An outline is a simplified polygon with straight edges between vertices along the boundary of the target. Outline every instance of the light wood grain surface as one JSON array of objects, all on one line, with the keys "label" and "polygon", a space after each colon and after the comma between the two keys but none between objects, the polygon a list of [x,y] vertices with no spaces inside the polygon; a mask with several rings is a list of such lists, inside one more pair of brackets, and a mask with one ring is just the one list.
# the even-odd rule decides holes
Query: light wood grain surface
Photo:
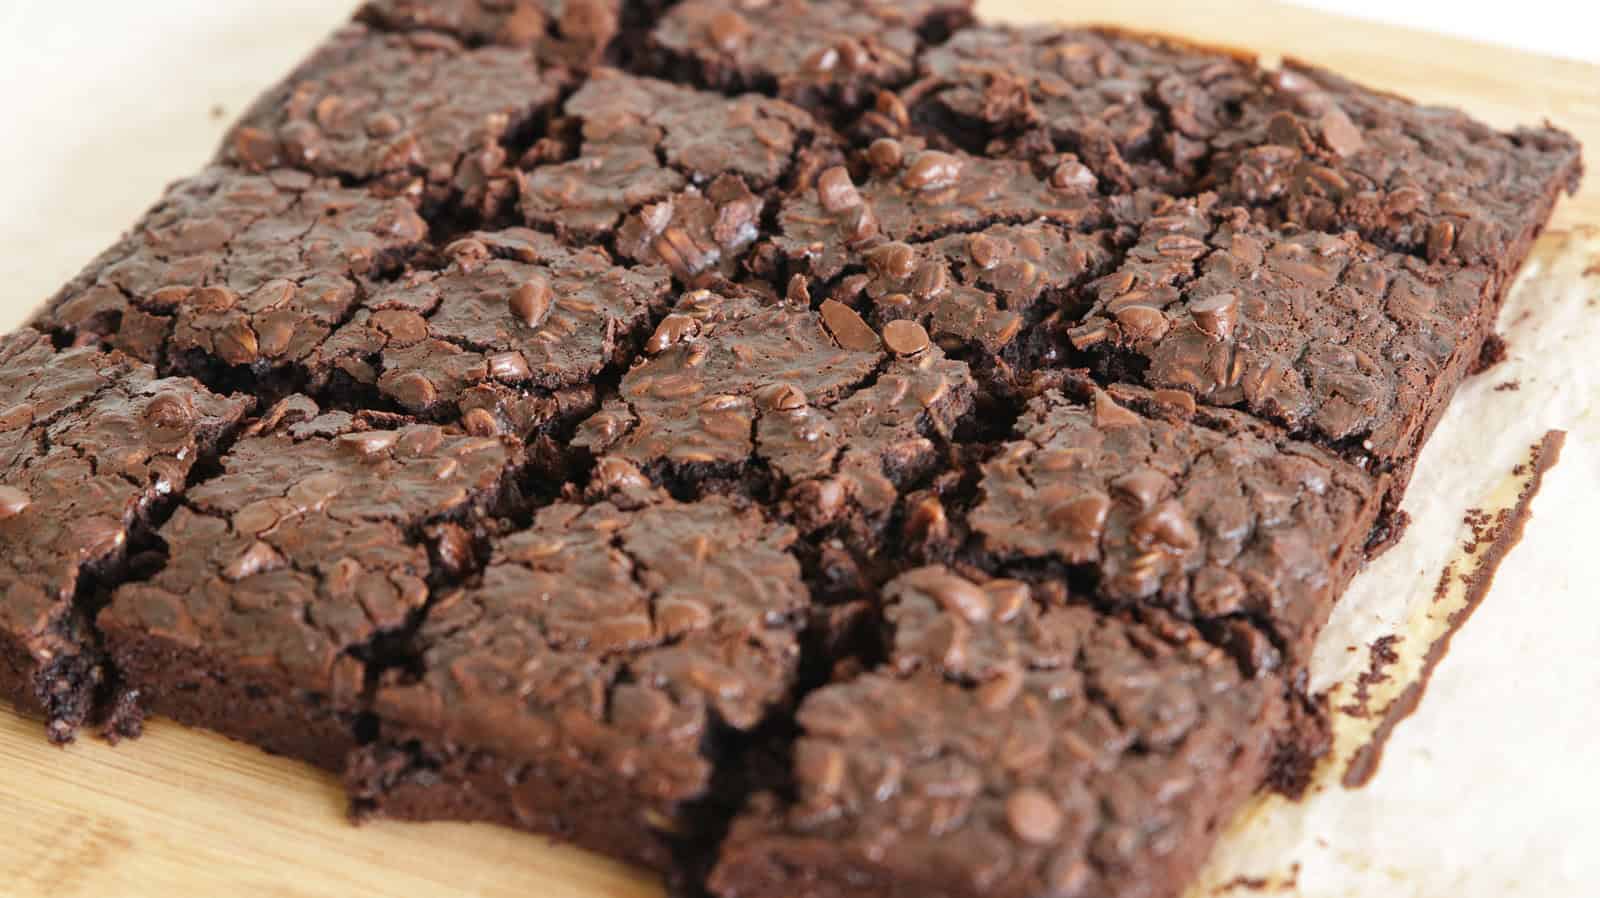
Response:
[{"label": "light wood grain surface", "polygon": [[[23,897],[230,895],[304,898],[471,895],[564,898],[651,898],[661,891],[649,877],[590,855],[550,845],[541,839],[484,826],[374,824],[358,828],[347,825],[337,783],[309,769],[215,737],[155,721],[143,739],[114,749],[90,738],[62,751],[45,746],[37,724],[0,708],[0,895]],[[1293,55],[1424,101],[1459,105],[1501,126],[1550,119],[1579,135],[1590,147],[1600,147],[1600,71],[1584,65],[1334,18],[1321,13],[1261,2],[1177,3],[1088,1],[1069,4],[1031,0],[995,0],[984,5],[989,16],[1020,21],[1066,17],[1186,34],[1198,40],[1249,49],[1267,56]],[[8,326],[48,290],[18,275],[0,295],[0,322]],[[1557,223],[1600,222],[1599,177],[1557,211]],[[0,250],[9,271],[38,273],[15,243]],[[87,230],[109,236],[134,216],[92,223]],[[171,66],[176,56],[129,59],[129,66]],[[165,159],[151,162],[158,180],[183,173]],[[86,177],[121,178],[114,167],[99,167]],[[82,262],[98,246],[73,247]],[[52,240],[51,234],[28,234],[40,247]],[[231,38],[248,47],[248,35],[235,28]],[[274,48],[291,59],[304,47]],[[181,158],[204,158],[206,145]]]}]

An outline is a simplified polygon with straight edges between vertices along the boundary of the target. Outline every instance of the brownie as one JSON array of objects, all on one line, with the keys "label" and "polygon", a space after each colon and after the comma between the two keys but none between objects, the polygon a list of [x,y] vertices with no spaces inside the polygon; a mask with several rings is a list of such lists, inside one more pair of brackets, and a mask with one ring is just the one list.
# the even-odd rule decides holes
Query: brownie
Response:
[{"label": "brownie", "polygon": [[147,580],[120,586],[95,621],[126,688],[149,710],[338,771],[355,741],[354,716],[360,711],[365,675],[382,663],[382,637],[404,632],[430,601],[430,583],[469,565],[486,508],[500,496],[521,450],[514,444],[445,429],[321,410],[310,398],[295,396],[284,400],[251,425],[221,460],[222,472],[194,487],[158,534],[168,553],[164,567]]},{"label": "brownie", "polygon": [[1131,378],[1153,388],[1187,390],[1208,405],[1240,407],[1336,450],[1374,473],[1395,473],[1394,490],[1402,489],[1421,445],[1458,383],[1471,369],[1494,322],[1504,284],[1494,273],[1476,268],[1432,265],[1414,256],[1384,251],[1348,232],[1337,237],[1315,231],[1286,233],[1253,223],[1241,208],[1220,208],[1206,199],[1174,202],[1147,221],[1119,268],[1091,285],[1094,303],[1084,320],[1067,337],[1101,371]]},{"label": "brownie", "polygon": [[978,501],[968,519],[988,566],[1024,577],[1062,577],[1062,566],[1089,572],[1093,599],[1106,608],[1155,607],[1198,626],[1206,635],[1235,654],[1246,672],[1305,669],[1313,643],[1337,598],[1360,565],[1384,495],[1383,484],[1356,467],[1273,426],[1235,411],[1197,406],[1187,393],[1114,387],[1074,399],[1053,390],[1032,401],[1016,426],[1016,437],[982,466]]},{"label": "brownie", "polygon": [[73,343],[102,343],[166,368],[204,375],[234,368],[251,376],[302,368],[329,333],[356,306],[364,280],[390,276],[418,249],[428,233],[427,225],[404,200],[382,198],[288,169],[252,174],[214,166],[198,176],[176,183],[138,225],[54,297],[33,320],[33,326]]},{"label": "brownie", "polygon": [[1076,324],[1083,285],[1110,270],[1113,256],[1106,233],[1076,233],[1043,221],[1017,225],[1001,224],[970,232],[952,234],[925,243],[875,242],[852,255],[848,268],[863,267],[864,271],[843,277],[831,292],[832,298],[861,310],[868,321],[880,327],[895,321],[915,322],[948,352],[965,354],[986,375],[997,375],[1000,384],[1015,380],[1018,372],[1059,362],[1059,346],[1047,337],[1065,322]]},{"label": "brownie", "polygon": [[1504,293],[1556,199],[1580,174],[1576,142],[1550,127],[1499,133],[1456,112],[1418,106],[1291,61],[1270,72],[1244,54],[1107,29],[974,26],[968,0],[366,0],[356,17],[246,112],[209,168],[182,182],[0,347],[0,592],[0,696],[46,716],[57,741],[90,719],[128,736],[149,710],[342,773],[357,816],[500,822],[661,870],[688,893],[728,898],[934,896],[1177,898],[1238,806],[1261,787],[1294,795],[1331,737],[1327,709],[1308,694],[1308,661],[1331,608],[1358,567],[1395,540],[1410,469],[1457,386],[1483,360]]},{"label": "brownie", "polygon": [[867,530],[894,510],[899,487],[935,467],[956,420],[970,407],[975,387],[965,364],[945,357],[919,326],[905,321],[879,335],[852,308],[827,300],[817,310],[749,295],[721,295],[701,290],[682,299],[645,345],[647,359],[624,375],[618,397],[580,427],[575,445],[639,465],[651,478],[680,492],[746,488],[757,496],[775,496],[806,531],[841,523]]},{"label": "brownie", "polygon": [[771,792],[756,797],[734,823],[709,884],[723,898],[894,896],[1169,896],[1196,871],[1230,812],[1257,787],[1271,754],[1272,733],[1282,719],[1281,685],[1244,678],[1230,659],[1190,628],[1162,619],[1150,625],[1096,614],[1058,588],[1034,590],[1014,579],[976,583],[936,567],[909,571],[883,590],[894,632],[891,656],[883,668],[818,689],[799,708],[790,800]]},{"label": "brownie", "polygon": [[533,49],[541,63],[582,68],[598,63],[621,34],[628,7],[644,5],[637,0],[369,0],[358,13],[358,18],[382,29],[402,31],[434,31],[447,33],[470,45],[492,44]]},{"label": "brownie", "polygon": [[755,729],[794,689],[799,659],[799,626],[808,598],[798,563],[788,550],[795,533],[722,496],[684,504],[648,489],[638,471],[618,462],[608,466],[602,480],[622,487],[621,496],[587,505],[560,503],[541,510],[531,527],[498,540],[481,581],[440,598],[420,634],[421,673],[385,679],[373,707],[380,720],[380,737],[363,751],[350,771],[359,809],[411,819],[486,819],[558,837],[661,870],[670,870],[676,846],[692,833],[716,772],[739,734]]},{"label": "brownie", "polygon": [[594,409],[596,377],[608,369],[620,370],[665,307],[670,280],[661,268],[624,268],[614,263],[601,247],[572,248],[545,234],[517,228],[470,234],[445,247],[440,270],[420,269],[367,290],[355,314],[320,347],[311,367],[328,373],[340,388],[371,388],[412,415],[460,419],[478,435],[507,432],[526,437],[539,428]]},{"label": "brownie", "polygon": [[1090,229],[1105,224],[1109,213],[1095,193],[1053,169],[1046,171],[1027,161],[978,157],[957,151],[929,149],[919,140],[899,141],[882,137],[866,153],[870,169],[859,185],[843,167],[820,172],[810,190],[797,191],[785,199],[778,215],[778,235],[771,240],[777,253],[802,273],[825,280],[837,277],[850,263],[852,255],[886,242],[916,243],[1003,223],[1024,224],[1044,219],[1072,229]]},{"label": "brownie", "polygon": [[[1060,151],[1075,154],[1089,169],[1078,176],[1090,186],[1126,190],[1136,185],[1181,193],[1194,189],[1206,170],[1208,142],[1237,120],[1236,106],[1259,89],[1254,61],[1242,55],[1159,38],[1130,35],[1108,29],[986,26],[962,30],[920,57],[920,78],[900,98],[916,125],[977,153],[992,149],[1019,154]],[[893,120],[874,116],[869,125],[892,132]]]},{"label": "brownie", "polygon": [[1156,188],[1182,196],[1214,189],[1226,202],[1250,206],[1268,223],[1338,233],[1351,229],[1384,248],[1427,258],[1513,272],[1503,261],[1523,258],[1561,190],[1575,190],[1581,167],[1579,146],[1569,135],[1548,127],[1500,133],[1456,110],[1424,106],[1358,85],[1292,58],[1276,71],[1262,70],[1244,54],[1110,29],[980,27],[965,30],[921,56],[921,80],[900,98],[912,121],[960,145],[1015,154],[1072,152],[1088,166],[1101,189]]},{"label": "brownie", "polygon": [[106,685],[106,671],[85,615],[104,587],[140,567],[149,549],[148,530],[186,489],[197,466],[206,464],[252,404],[248,397],[222,397],[189,379],[160,377],[151,367],[119,353],[80,348],[57,351],[45,335],[25,328],[0,340],[0,488],[0,695],[47,716],[52,741],[68,742],[94,709],[97,689]]},{"label": "brownie", "polygon": [[510,198],[514,185],[507,167],[507,142],[528,131],[540,117],[552,112],[567,78],[562,71],[542,69],[529,53],[502,47],[467,48],[449,36],[433,32],[385,34],[350,25],[332,37],[280,85],[260,98],[227,136],[220,158],[255,171],[288,165],[317,174],[373,184],[386,193],[433,204],[454,196],[471,208],[491,209]]},{"label": "brownie", "polygon": [[[579,239],[602,237],[625,227],[619,245],[630,258],[664,262],[685,280],[752,242],[762,206],[749,196],[780,184],[813,142],[830,138],[811,116],[788,103],[753,94],[728,97],[609,69],[598,69],[563,107],[582,139],[575,158],[535,165],[522,179],[520,207],[525,222]],[[713,204],[717,220],[694,225],[696,201]],[[683,231],[693,245],[666,231]]]},{"label": "brownie", "polygon": [[878,88],[904,83],[913,76],[917,52],[971,20],[972,0],[684,0],[666,11],[650,35],[650,45],[665,58],[667,67],[721,90],[761,90],[809,106],[836,105],[851,108],[871,99]]}]

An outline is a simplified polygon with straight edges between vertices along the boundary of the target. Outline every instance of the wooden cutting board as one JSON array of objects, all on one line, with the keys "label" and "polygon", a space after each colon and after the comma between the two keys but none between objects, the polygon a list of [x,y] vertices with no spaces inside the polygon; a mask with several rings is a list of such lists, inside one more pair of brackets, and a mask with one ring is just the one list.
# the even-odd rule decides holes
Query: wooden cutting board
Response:
[{"label": "wooden cutting board", "polygon": [[[375,824],[349,827],[336,781],[316,771],[213,736],[154,720],[143,739],[114,749],[92,738],[61,751],[45,745],[39,725],[0,706],[0,894],[21,898],[138,898],[175,895],[233,895],[293,898],[464,895],[558,898],[654,898],[662,893],[651,877],[612,862],[529,836],[487,826]],[[1460,106],[1501,127],[1549,119],[1578,134],[1589,147],[1600,147],[1600,68],[1368,24],[1262,1],[1214,3],[992,1],[982,5],[993,19],[1040,22],[1055,17],[1185,34],[1200,41],[1250,49],[1269,59],[1286,54],[1322,64],[1365,82],[1426,101]],[[1593,177],[1582,195],[1562,203],[1556,225],[1600,224],[1600,177]]]}]

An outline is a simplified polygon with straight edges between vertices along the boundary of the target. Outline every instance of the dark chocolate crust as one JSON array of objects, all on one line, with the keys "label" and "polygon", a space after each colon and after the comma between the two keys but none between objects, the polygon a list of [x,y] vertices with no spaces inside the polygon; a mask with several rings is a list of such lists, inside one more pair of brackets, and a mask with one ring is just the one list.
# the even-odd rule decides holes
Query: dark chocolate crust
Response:
[{"label": "dark chocolate crust", "polygon": [[1504,132],[1291,62],[1269,72],[1246,55],[1106,29],[976,26],[967,0],[373,0],[244,115],[208,169],[182,182],[0,347],[0,695],[47,717],[56,740],[98,716],[124,736],[151,710],[343,773],[358,816],[496,821],[625,858],[726,898],[1178,896],[1231,814],[1257,788],[1293,789],[1327,743],[1325,712],[1304,693],[1311,648],[1350,577],[1399,530],[1410,468],[1459,383],[1482,363],[1504,293],[1560,193],[1577,185],[1578,145],[1553,127]]}]

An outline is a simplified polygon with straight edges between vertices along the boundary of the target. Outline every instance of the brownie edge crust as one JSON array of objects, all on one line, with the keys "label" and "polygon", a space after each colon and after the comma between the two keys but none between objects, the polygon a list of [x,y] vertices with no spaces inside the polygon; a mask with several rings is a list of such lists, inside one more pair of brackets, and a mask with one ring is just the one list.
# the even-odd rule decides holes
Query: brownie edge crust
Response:
[{"label": "brownie edge crust", "polygon": [[0,344],[0,696],[45,719],[55,742],[92,723],[131,737],[144,713],[162,714],[342,774],[356,818],[487,821],[569,842],[661,872],[688,892],[728,898],[1178,898],[1239,806],[1263,787],[1295,793],[1327,747],[1327,711],[1306,693],[1310,653],[1349,579],[1404,526],[1400,503],[1419,453],[1458,385],[1478,367],[1509,284],[1582,161],[1575,140],[1551,126],[1499,132],[1457,111],[1421,106],[1292,60],[1269,72],[1248,55],[1112,29],[982,24],[967,0],[372,0],[249,109],[204,170],[172,185],[146,215]]}]

